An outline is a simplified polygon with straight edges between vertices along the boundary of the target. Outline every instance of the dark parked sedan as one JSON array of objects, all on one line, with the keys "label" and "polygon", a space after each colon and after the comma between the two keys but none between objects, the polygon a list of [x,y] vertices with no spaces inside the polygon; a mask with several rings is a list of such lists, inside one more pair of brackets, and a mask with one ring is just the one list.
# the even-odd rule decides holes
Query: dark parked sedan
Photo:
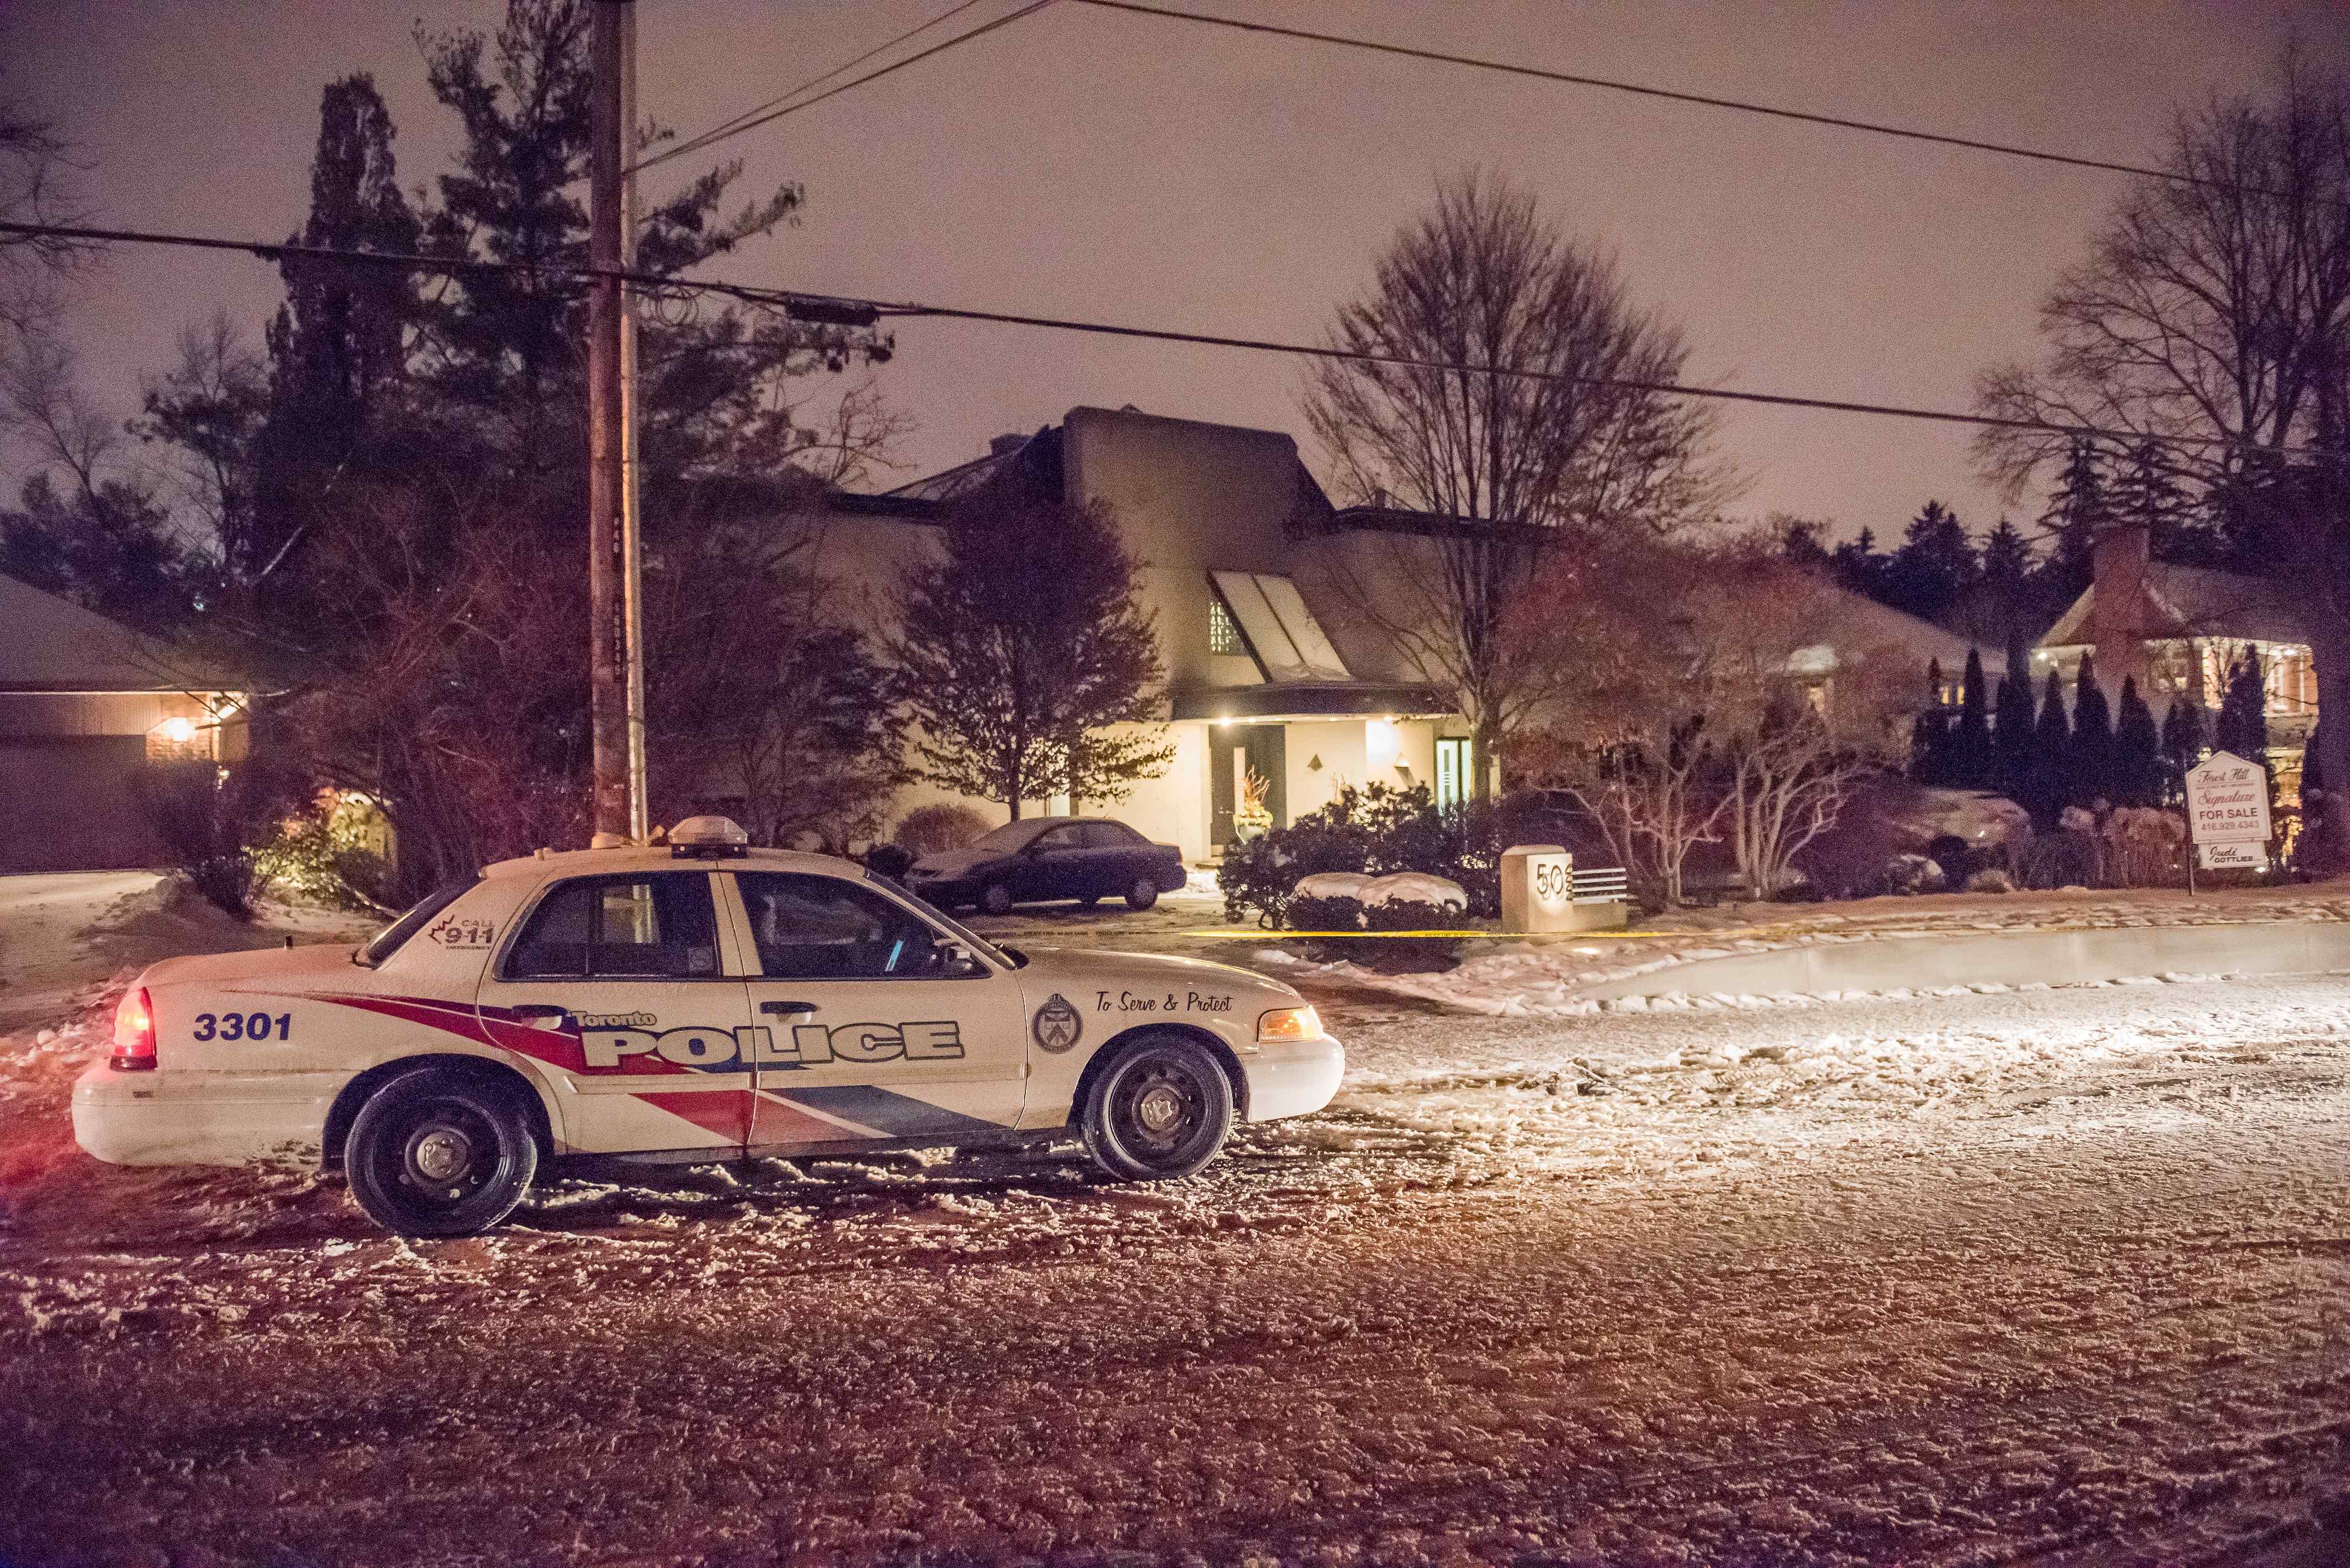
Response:
[{"label": "dark parked sedan", "polygon": [[1023,902],[1071,899],[1088,905],[1107,897],[1123,897],[1131,909],[1148,909],[1159,895],[1183,887],[1187,875],[1177,846],[1152,843],[1125,825],[1104,818],[1046,817],[1013,822],[992,831],[965,848],[925,857],[912,865],[905,879],[910,890],[942,909],[974,906],[998,915]]}]

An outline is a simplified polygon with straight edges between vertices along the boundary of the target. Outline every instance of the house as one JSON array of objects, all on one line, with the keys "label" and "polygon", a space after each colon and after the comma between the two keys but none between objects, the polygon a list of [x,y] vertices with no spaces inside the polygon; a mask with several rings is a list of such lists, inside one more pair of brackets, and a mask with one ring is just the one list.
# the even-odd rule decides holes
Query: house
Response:
[{"label": "house", "polygon": [[[876,624],[902,565],[936,545],[955,502],[993,485],[1018,485],[1077,504],[1103,502],[1141,567],[1141,600],[1154,617],[1167,675],[1165,719],[1176,751],[1170,769],[1105,811],[1201,860],[1232,841],[1242,787],[1254,774],[1277,826],[1326,805],[1342,784],[1428,785],[1441,803],[1470,794],[1467,727],[1399,646],[1353,608],[1366,570],[1361,542],[1393,516],[1335,509],[1286,434],[1121,410],[1081,407],[1034,435],[998,438],[984,457],[882,493],[837,495],[816,556],[817,569],[862,600],[851,612]],[[919,785],[896,803],[897,814],[947,795]],[[1023,808],[1063,812],[1087,805],[1056,798]]]},{"label": "house", "polygon": [[2247,649],[2258,652],[2264,675],[2272,763],[2293,799],[2303,744],[2317,721],[2317,688],[2309,639],[2295,610],[2270,580],[2247,574],[2156,561],[2146,527],[2116,526],[2097,538],[2093,556],[2093,582],[2042,639],[2036,656],[2056,668],[2069,688],[2085,654],[2093,654],[2098,682],[2112,697],[2126,675],[2135,678],[2158,718],[2172,699],[2185,697],[2211,711],[2220,706],[2230,670]]},{"label": "house", "polygon": [[138,775],[151,761],[233,763],[246,754],[248,693],[236,680],[205,669],[179,651],[67,600],[11,577],[0,576],[0,872],[50,871],[157,865],[167,857],[139,804]]}]

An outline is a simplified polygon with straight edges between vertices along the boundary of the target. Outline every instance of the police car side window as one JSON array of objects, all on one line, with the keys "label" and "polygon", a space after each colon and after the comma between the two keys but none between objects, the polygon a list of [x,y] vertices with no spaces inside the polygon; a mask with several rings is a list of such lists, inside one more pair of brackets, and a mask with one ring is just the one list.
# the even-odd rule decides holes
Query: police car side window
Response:
[{"label": "police car side window", "polygon": [[509,978],[695,978],[718,974],[714,917],[706,873],[682,872],[629,877],[581,878],[562,884],[543,899],[506,964]]},{"label": "police car side window", "polygon": [[742,872],[736,876],[764,975],[769,978],[816,980],[910,978],[938,973],[941,958],[937,932],[908,910],[867,887],[840,878],[804,874]]}]

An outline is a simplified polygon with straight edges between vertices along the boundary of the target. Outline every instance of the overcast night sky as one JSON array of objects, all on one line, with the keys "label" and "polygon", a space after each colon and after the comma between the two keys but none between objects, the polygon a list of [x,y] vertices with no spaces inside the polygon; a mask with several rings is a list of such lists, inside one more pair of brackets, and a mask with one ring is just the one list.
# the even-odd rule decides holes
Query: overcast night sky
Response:
[{"label": "overcast night sky", "polygon": [[[1317,337],[1335,302],[1364,286],[1376,254],[1447,170],[1481,163],[1525,182],[1565,225],[1616,249],[1637,296],[1686,325],[1697,379],[1752,389],[1964,409],[1981,367],[2032,349],[2035,302],[2126,183],[2116,177],[1063,5],[726,145],[748,165],[740,191],[805,182],[806,221],[704,270],[757,284],[1284,338]],[[1443,5],[1201,0],[1223,13],[2131,161],[2155,160],[2173,105],[2258,81],[2290,36],[2335,69],[2350,64],[2338,0],[2222,4],[1565,5],[1465,0]],[[439,173],[453,143],[449,118],[430,99],[411,27],[495,26],[495,0],[142,5],[0,0],[0,78],[79,144],[86,208],[97,222],[277,239],[303,220],[319,89],[332,76],[371,70],[397,118],[403,184]],[[881,386],[920,425],[902,454],[910,475],[975,455],[993,432],[1033,429],[1082,402],[1300,431],[1297,364],[1284,358],[971,325],[904,323]],[[945,0],[641,0],[640,108],[688,134],[767,99],[945,8]],[[1728,449],[1753,477],[1742,511],[1792,511],[1893,535],[1930,494],[1982,527],[2001,505],[1972,471],[1962,430],[1837,415],[1742,410],[1728,415]],[[118,254],[72,321],[91,390],[127,414],[182,327],[222,306],[255,334],[278,296],[275,269],[243,258],[149,250]],[[984,0],[950,28],[1013,10],[1016,0]]]}]

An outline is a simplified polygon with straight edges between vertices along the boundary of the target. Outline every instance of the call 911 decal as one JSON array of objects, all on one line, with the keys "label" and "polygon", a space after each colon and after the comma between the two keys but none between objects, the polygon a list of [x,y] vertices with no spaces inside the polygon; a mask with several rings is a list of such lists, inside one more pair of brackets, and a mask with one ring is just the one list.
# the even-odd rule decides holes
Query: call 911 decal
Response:
[{"label": "call 911 decal", "polygon": [[682,1026],[660,1032],[638,1028],[583,1028],[579,1036],[588,1071],[660,1070],[655,1063],[705,1071],[747,1071],[754,1066],[789,1068],[843,1063],[868,1064],[900,1060],[953,1059],[964,1056],[957,1022],[916,1021],[894,1024],[855,1023],[831,1027],[806,1023],[784,1030],[748,1025],[730,1030]]}]

